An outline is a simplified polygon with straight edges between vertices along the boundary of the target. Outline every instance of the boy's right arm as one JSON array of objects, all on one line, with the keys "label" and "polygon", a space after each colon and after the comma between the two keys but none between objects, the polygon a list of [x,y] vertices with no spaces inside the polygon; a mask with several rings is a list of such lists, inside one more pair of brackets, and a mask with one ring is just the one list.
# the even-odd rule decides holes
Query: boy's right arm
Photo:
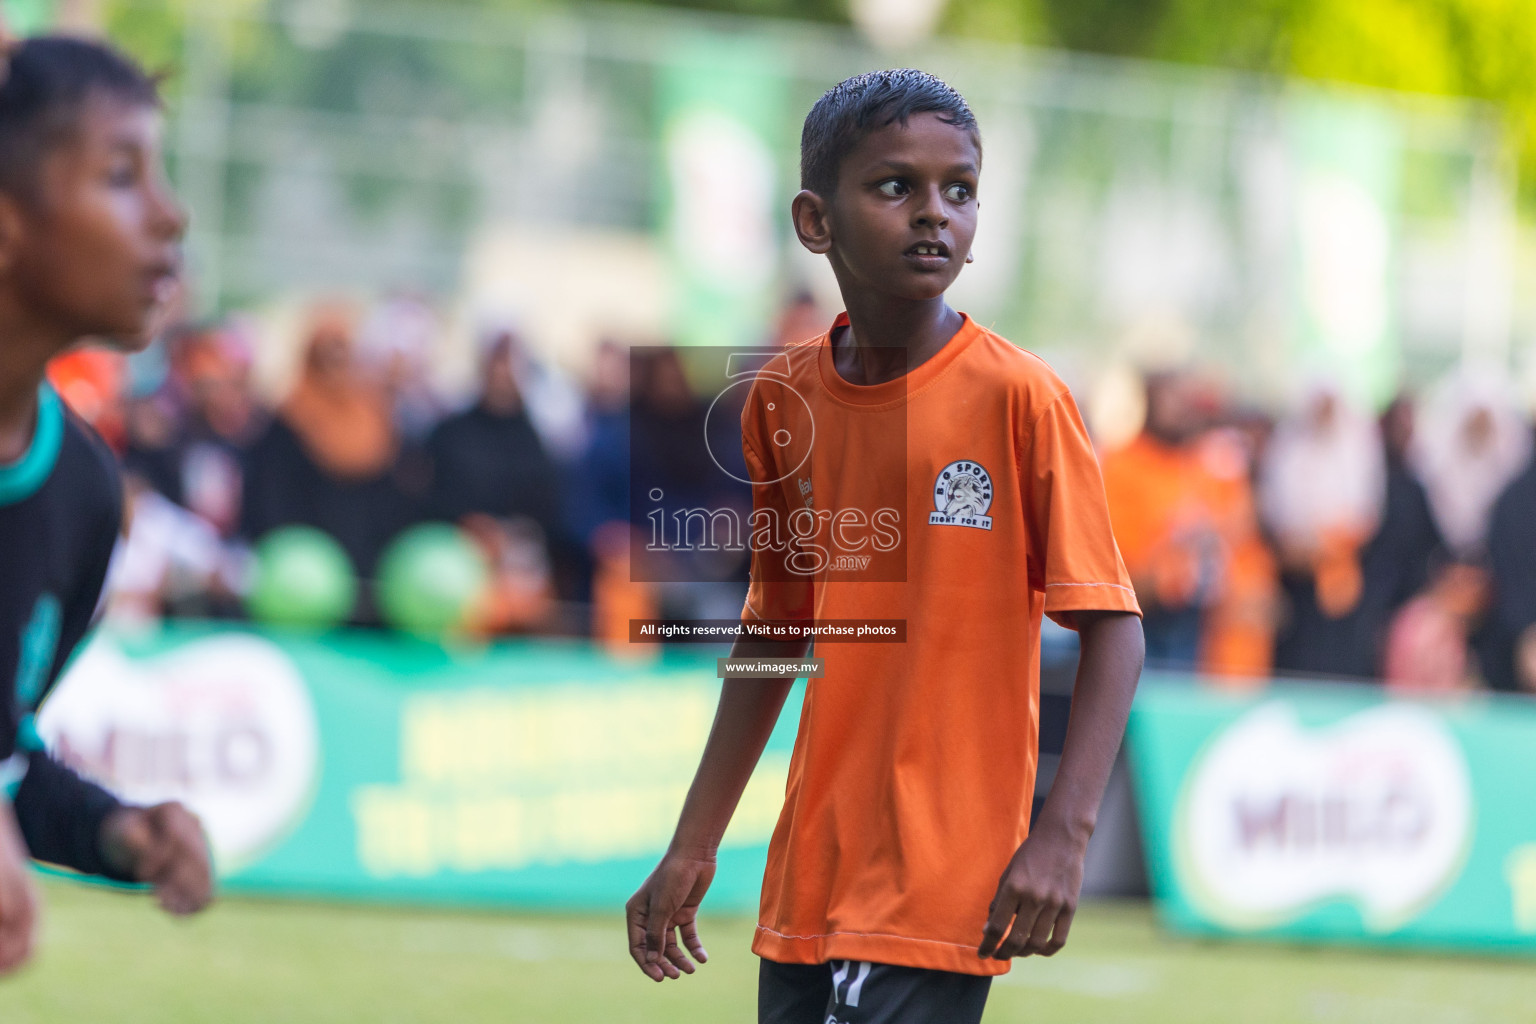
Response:
[{"label": "boy's right arm", "polygon": [[[695,925],[698,907],[714,875],[717,847],[774,727],[794,679],[790,678],[725,680],[711,731],[671,843],[659,864],[626,905],[630,952],[641,971],[657,983],[695,970],[684,948],[701,963],[708,959]],[[738,640],[731,650],[732,658],[804,657],[809,643]]]}]

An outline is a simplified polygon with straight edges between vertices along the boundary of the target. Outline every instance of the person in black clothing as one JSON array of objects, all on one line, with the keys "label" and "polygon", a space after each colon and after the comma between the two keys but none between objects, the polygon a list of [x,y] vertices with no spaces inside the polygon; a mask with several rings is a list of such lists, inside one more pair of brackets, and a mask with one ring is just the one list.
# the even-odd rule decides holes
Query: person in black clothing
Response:
[{"label": "person in black clothing", "polygon": [[[1357,554],[1359,590],[1346,609],[1328,609],[1320,596],[1317,574],[1287,565],[1279,576],[1288,614],[1276,638],[1275,665],[1278,672],[1372,679],[1381,678],[1386,637],[1394,614],[1427,584],[1430,564],[1443,545],[1430,511],[1425,489],[1408,463],[1407,453],[1413,426],[1413,407],[1405,395],[1390,404],[1379,421],[1379,461],[1381,480],[1379,519]],[[1324,474],[1324,467],[1315,462],[1304,468],[1313,475]]]},{"label": "person in black clothing", "polygon": [[167,911],[187,914],[208,904],[212,883],[206,843],[196,818],[178,803],[132,808],[55,760],[40,743],[32,718],[91,623],[122,517],[122,487],[114,460],[88,426],[69,413],[44,380],[48,361],[86,336],[146,339],[152,316],[174,290],[185,216],[166,190],[159,151],[160,116],[154,83],[127,59],[94,42],[45,36],[0,51],[0,781],[0,973],[15,969],[30,956],[37,898],[24,864],[27,856],[113,879],[151,883]]},{"label": "person in black clothing", "polygon": [[1386,634],[1391,617],[1429,584],[1432,565],[1443,552],[1444,542],[1435,523],[1424,486],[1408,461],[1408,450],[1414,427],[1414,405],[1407,395],[1399,395],[1383,413],[1380,422],[1386,458],[1386,501],[1382,524],[1363,552],[1365,592],[1362,602],[1363,613],[1369,623],[1369,636],[1375,658],[1374,674],[1379,674]]},{"label": "person in black clothing", "polygon": [[573,503],[578,535],[590,548],[598,530],[606,524],[628,522],[630,514],[630,465],[629,348],[615,341],[603,340],[597,348],[587,389],[586,416],[587,436],[585,449],[577,463],[572,483]]},{"label": "person in black clothing", "polygon": [[[501,330],[486,339],[481,355],[481,391],[474,405],[441,421],[428,437],[425,448],[433,479],[426,505],[427,518],[464,525],[484,549],[498,575],[505,569],[523,577],[524,588],[542,589],[569,602],[585,602],[589,596],[592,563],[581,540],[581,491],[573,488],[573,475],[555,458],[527,412],[528,403],[518,369],[520,363],[517,337]],[[575,623],[553,623],[536,615],[537,622],[508,620],[490,625],[493,630],[536,628],[575,629]]]},{"label": "person in black clothing", "polygon": [[1536,461],[1531,462],[1511,481],[1494,504],[1490,520],[1487,544],[1491,584],[1490,606],[1482,628],[1473,640],[1485,682],[1498,691],[1536,693]]},{"label": "person in black clothing", "polygon": [[[280,526],[303,525],[322,529],[338,541],[363,579],[370,578],[388,542],[419,518],[420,485],[410,474],[416,463],[403,450],[383,384],[366,373],[356,356],[350,315],[342,309],[318,309],[313,319],[299,379],[270,424],[245,453],[241,532],[253,543]],[[359,621],[372,621],[366,604],[354,618]]]},{"label": "person in black clothing", "polygon": [[482,364],[482,389],[478,401],[471,407],[442,421],[431,433],[426,444],[433,471],[429,505],[431,517],[455,522],[472,513],[483,513],[506,519],[524,516],[537,522],[550,537],[561,528],[563,490],[560,470],[551,458],[525,409],[524,399],[514,370],[515,342],[511,335],[502,332],[487,345]]}]

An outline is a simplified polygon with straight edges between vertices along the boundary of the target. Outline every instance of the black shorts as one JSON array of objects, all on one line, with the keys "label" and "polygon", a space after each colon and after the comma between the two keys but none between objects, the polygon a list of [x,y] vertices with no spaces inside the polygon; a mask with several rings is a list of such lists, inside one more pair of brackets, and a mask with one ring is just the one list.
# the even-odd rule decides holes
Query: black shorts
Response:
[{"label": "black shorts", "polygon": [[843,960],[817,965],[792,965],[761,959],[758,1004],[758,1024],[979,1024],[992,978],[934,970]]}]

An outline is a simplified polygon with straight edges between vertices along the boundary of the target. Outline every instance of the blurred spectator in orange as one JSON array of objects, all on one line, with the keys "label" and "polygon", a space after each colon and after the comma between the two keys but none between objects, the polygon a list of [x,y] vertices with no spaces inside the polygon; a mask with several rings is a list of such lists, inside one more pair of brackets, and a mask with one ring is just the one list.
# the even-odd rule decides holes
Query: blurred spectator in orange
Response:
[{"label": "blurred spectator in orange", "polygon": [[1193,668],[1198,661],[1204,613],[1218,598],[1227,563],[1216,484],[1194,444],[1205,425],[1200,419],[1196,383],[1187,373],[1165,372],[1147,376],[1144,430],[1127,445],[1104,456],[1103,473],[1114,532],[1143,609],[1148,663],[1168,667]]},{"label": "blurred spectator in orange", "polygon": [[295,524],[314,526],[331,534],[345,549],[362,577],[371,576],[381,551],[394,536],[416,519],[419,483],[410,475],[411,464],[400,461],[401,443],[394,426],[388,396],[381,384],[364,372],[355,355],[349,312],[330,306],[317,311],[312,320],[298,381],[279,408],[275,419],[248,450],[246,463],[243,533],[254,541],[276,527]]},{"label": "blurred spectator in orange", "polygon": [[631,561],[644,546],[643,536],[626,522],[609,521],[598,528],[590,538],[595,564],[593,589],[592,637],[613,655],[637,660],[657,657],[660,651],[658,644],[630,643],[630,621],[655,618],[659,614],[655,587],[636,578]]},{"label": "blurred spectator in orange", "polygon": [[1267,437],[1267,420],[1250,416],[1232,425],[1210,431],[1198,442],[1196,451],[1210,488],[1213,521],[1226,553],[1225,570],[1221,584],[1205,617],[1198,667],[1206,674],[1253,683],[1268,675],[1272,668],[1277,596],[1276,563],[1259,527],[1252,486],[1257,455]]},{"label": "blurred spectator in orange", "polygon": [[56,358],[49,364],[48,379],[56,391],[75,413],[92,425],[115,451],[122,452],[125,441],[125,434],[121,398],[126,377],[125,360],[122,354],[102,348],[89,347],[75,349]]}]

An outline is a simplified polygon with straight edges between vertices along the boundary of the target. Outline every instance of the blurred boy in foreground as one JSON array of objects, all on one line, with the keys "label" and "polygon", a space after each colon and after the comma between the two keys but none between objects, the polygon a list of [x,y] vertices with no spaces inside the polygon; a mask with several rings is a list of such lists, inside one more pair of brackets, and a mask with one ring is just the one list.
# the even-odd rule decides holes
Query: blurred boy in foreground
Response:
[{"label": "blurred boy in foreground", "polygon": [[166,910],[183,915],[203,908],[211,898],[211,872],[206,843],[196,818],[178,803],[131,808],[50,757],[37,734],[33,715],[91,624],[123,514],[123,492],[115,461],[96,434],[66,408],[44,378],[49,360],[87,337],[111,337],[130,350],[147,343],[152,315],[175,289],[185,216],[166,190],[160,158],[160,115],[154,82],[124,57],[96,43],[62,38],[39,38],[0,48],[0,783],[0,973],[14,970],[30,955],[37,913],[37,898],[26,866],[28,856],[111,879],[150,883]]}]

